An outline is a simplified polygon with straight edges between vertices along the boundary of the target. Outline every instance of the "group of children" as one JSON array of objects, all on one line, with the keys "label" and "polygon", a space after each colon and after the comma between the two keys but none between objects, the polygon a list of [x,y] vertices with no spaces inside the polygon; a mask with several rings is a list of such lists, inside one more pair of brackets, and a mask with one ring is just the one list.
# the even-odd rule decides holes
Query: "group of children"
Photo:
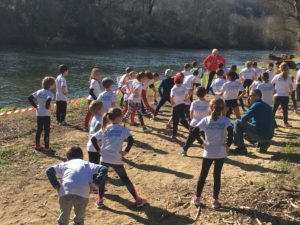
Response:
[{"label": "group of children", "polygon": [[[89,108],[84,121],[84,128],[89,131],[87,147],[89,162],[83,161],[83,154],[80,148],[71,148],[67,154],[68,161],[49,168],[46,173],[52,185],[59,191],[61,213],[57,223],[65,224],[70,215],[70,207],[74,206],[76,220],[83,221],[83,217],[88,195],[87,189],[92,182],[97,191],[96,206],[101,209],[104,205],[104,198],[107,167],[113,168],[135,200],[137,207],[143,207],[147,202],[137,192],[127,174],[123,164],[123,157],[128,154],[133,145],[134,139],[125,124],[130,120],[129,124],[133,126],[141,126],[144,132],[151,132],[151,128],[146,126],[144,120],[145,116],[153,120],[158,119],[160,108],[168,101],[172,107],[172,114],[166,126],[167,130],[172,128],[172,139],[177,140],[179,122],[190,131],[180,154],[186,157],[188,149],[196,139],[203,148],[203,159],[201,172],[197,184],[196,194],[192,198],[192,202],[199,207],[201,200],[201,195],[210,167],[214,162],[214,187],[212,205],[215,209],[221,206],[218,200],[221,184],[221,171],[233,140],[233,130],[230,120],[230,115],[234,112],[236,119],[240,118],[239,104],[244,108],[243,96],[252,89],[259,89],[262,93],[262,99],[272,107],[275,114],[280,104],[283,112],[285,127],[290,127],[287,114],[289,96],[293,90],[293,82],[288,73],[288,66],[284,64],[280,65],[278,75],[274,70],[271,62],[267,71],[258,68],[256,63],[247,62],[246,67],[237,74],[237,66],[233,65],[228,69],[220,63],[217,73],[217,78],[213,81],[209,91],[214,96],[211,101],[206,100],[207,91],[201,84],[200,80],[203,76],[203,70],[197,66],[197,61],[191,64],[185,64],[182,72],[176,73],[170,69],[165,70],[165,78],[160,83],[157,91],[155,84],[159,79],[158,74],[149,71],[141,72],[134,72],[131,67],[126,68],[125,73],[118,81],[118,89],[114,91],[114,81],[108,77],[103,78],[101,83],[104,89],[102,93],[99,82],[101,74],[99,69],[95,68],[91,70],[88,102]],[[51,92],[56,86],[56,115],[58,124],[65,125],[68,92],[65,78],[69,71],[67,66],[61,64],[59,68],[61,73],[56,79],[52,77],[45,77],[42,82],[43,89],[37,91],[28,98],[33,107],[37,108],[37,114],[36,151],[56,152],[49,145],[51,106],[54,96]],[[150,105],[146,95],[149,87],[154,103],[155,109]],[[40,144],[40,137],[44,129],[45,150]],[[117,107],[117,93],[121,95],[121,109]],[[57,182],[56,173],[62,174],[62,182]],[[136,112],[139,120],[139,124],[134,121]],[[122,149],[123,141],[127,141],[126,147]],[[157,92],[161,96],[157,103]]]}]

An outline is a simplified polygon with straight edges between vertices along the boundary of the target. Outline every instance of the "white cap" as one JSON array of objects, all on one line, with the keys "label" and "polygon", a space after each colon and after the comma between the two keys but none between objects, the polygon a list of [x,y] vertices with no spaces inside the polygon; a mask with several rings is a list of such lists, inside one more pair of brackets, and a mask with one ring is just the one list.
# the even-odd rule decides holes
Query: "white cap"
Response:
[{"label": "white cap", "polygon": [[174,73],[174,71],[170,69],[166,69],[165,72],[165,76],[168,77],[172,77]]}]

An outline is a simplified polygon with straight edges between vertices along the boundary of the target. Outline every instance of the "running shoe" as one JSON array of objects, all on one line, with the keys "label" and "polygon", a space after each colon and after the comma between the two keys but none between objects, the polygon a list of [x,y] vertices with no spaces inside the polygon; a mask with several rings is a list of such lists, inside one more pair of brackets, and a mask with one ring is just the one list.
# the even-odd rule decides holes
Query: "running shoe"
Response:
[{"label": "running shoe", "polygon": [[143,207],[146,203],[147,205],[147,200],[140,197],[138,197],[136,201],[136,205],[138,208]]},{"label": "running shoe", "polygon": [[45,148],[44,151],[47,153],[54,154],[56,151],[50,147],[49,148]]},{"label": "running shoe", "polygon": [[213,209],[217,209],[221,208],[221,203],[217,200],[219,199],[213,199],[212,203],[212,207]]},{"label": "running shoe", "polygon": [[39,146],[41,145],[36,145],[35,150],[39,151],[43,151],[43,147]]},{"label": "running shoe", "polygon": [[99,199],[101,200],[96,200],[95,204],[98,209],[100,209],[104,207],[105,206],[104,203],[103,198]]},{"label": "running shoe", "polygon": [[285,126],[285,128],[291,128],[293,126],[291,124],[287,123],[283,126]]},{"label": "running shoe", "polygon": [[191,203],[195,205],[196,206],[200,206],[201,204],[201,198],[196,196],[197,195],[194,195],[191,200]]},{"label": "running shoe", "polygon": [[187,155],[187,152],[183,149],[181,150],[180,150],[179,154],[184,157],[188,156]]}]

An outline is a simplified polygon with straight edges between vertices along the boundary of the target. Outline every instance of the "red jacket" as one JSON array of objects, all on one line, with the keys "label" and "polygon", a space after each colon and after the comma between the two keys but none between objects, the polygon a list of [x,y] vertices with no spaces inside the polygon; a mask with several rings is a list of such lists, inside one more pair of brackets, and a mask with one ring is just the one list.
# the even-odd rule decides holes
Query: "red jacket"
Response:
[{"label": "red jacket", "polygon": [[226,66],[226,60],[220,55],[216,56],[216,57],[212,54],[208,55],[204,60],[203,63],[205,67],[208,71],[217,71],[218,67],[219,62],[220,63],[223,63],[224,67]]}]

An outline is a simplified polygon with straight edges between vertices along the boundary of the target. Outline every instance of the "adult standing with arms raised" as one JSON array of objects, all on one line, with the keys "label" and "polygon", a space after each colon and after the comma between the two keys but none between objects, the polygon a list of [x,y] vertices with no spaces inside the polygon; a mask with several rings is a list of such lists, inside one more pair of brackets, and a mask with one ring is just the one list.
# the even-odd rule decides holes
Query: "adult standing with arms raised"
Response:
[{"label": "adult standing with arms raised", "polygon": [[218,65],[221,63],[223,63],[224,68],[226,65],[226,61],[219,53],[218,49],[213,49],[211,54],[206,57],[203,62],[204,65],[208,72],[208,81],[206,89],[206,92],[209,93],[209,90],[215,74],[216,74],[217,68],[218,70]]}]

